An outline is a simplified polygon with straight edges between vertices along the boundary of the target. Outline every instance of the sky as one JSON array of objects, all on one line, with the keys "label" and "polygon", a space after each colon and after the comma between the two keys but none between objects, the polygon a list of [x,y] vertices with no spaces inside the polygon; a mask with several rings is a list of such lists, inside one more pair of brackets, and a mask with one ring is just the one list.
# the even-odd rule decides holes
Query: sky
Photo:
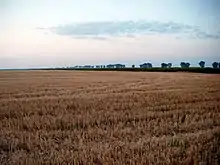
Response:
[{"label": "sky", "polygon": [[129,66],[133,64],[138,65],[145,62],[150,62],[155,66],[159,66],[163,62],[172,62],[174,66],[179,66],[181,61],[191,62],[191,66],[198,66],[198,62],[202,60],[206,61],[207,66],[211,66],[213,61],[220,61],[220,0],[101,0],[15,0],[0,0],[0,68],[27,68],[50,67],[62,67],[80,65],[94,65],[116,63],[122,63]]}]

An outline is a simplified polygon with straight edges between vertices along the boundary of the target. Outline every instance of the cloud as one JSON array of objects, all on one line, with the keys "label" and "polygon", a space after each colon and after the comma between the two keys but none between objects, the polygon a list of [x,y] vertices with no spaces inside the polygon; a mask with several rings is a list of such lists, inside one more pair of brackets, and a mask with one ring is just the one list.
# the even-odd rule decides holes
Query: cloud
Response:
[{"label": "cloud", "polygon": [[220,39],[220,35],[218,34],[208,34],[204,32],[200,31],[202,32],[199,32],[196,34],[197,38],[202,39],[207,39],[205,38],[214,39]]},{"label": "cloud", "polygon": [[[47,29],[54,33],[58,34],[59,35],[63,35],[75,37],[87,37],[95,39],[102,39],[107,37],[108,36],[117,36],[130,37],[134,37],[137,35],[161,34],[171,34],[187,36],[200,39],[220,39],[220,34],[218,33],[210,34],[203,31],[197,26],[194,26],[188,25],[172,22],[168,22],[146,21],[130,21],[112,22],[108,21],[110,22],[92,22],[76,24],[71,24],[54,27],[48,28]],[[45,30],[47,28],[43,28],[39,27],[37,29],[41,30]]]},{"label": "cloud", "polygon": [[107,37],[95,36],[73,36],[74,39],[89,39],[100,40],[104,41],[102,40],[108,40],[108,38]]},{"label": "cloud", "polygon": [[107,38],[105,37],[93,36],[95,37],[91,37],[91,39],[102,40],[107,40]]}]

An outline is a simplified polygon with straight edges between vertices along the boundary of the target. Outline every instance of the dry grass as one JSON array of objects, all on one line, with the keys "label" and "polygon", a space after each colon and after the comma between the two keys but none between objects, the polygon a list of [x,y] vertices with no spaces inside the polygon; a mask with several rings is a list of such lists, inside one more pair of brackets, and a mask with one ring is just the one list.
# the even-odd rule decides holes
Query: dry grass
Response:
[{"label": "dry grass", "polygon": [[195,74],[189,73],[151,73],[117,72],[36,71],[28,71],[18,72],[2,71],[0,75],[0,164],[96,164],[179,164],[220,164],[220,75]]}]

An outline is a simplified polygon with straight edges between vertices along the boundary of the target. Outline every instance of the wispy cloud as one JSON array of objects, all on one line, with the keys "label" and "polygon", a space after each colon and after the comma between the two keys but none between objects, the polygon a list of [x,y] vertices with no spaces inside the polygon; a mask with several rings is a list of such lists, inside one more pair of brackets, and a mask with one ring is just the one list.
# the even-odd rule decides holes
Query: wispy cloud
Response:
[{"label": "wispy cloud", "polygon": [[72,38],[77,39],[88,39],[101,40],[103,41],[109,39],[107,37],[95,36],[72,36]]},{"label": "wispy cloud", "polygon": [[[160,34],[172,34],[184,36],[201,39],[220,39],[220,35],[219,33],[215,33],[211,34],[201,30],[199,27],[172,22],[141,21],[123,21],[119,22],[93,22],[77,24],[73,24],[65,25],[54,27],[49,28],[50,31],[59,35],[65,35],[75,37],[87,37],[95,39],[105,39],[105,37],[110,36],[115,36],[134,37],[137,35]],[[41,30],[45,30],[44,28],[38,27],[37,29]]]}]

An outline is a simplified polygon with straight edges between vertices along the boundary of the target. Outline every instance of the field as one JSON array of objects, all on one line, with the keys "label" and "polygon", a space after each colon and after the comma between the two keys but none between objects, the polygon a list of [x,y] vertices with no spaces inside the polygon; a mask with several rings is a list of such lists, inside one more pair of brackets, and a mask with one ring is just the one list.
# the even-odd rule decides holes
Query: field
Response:
[{"label": "field", "polygon": [[177,72],[169,73],[149,72],[77,71],[0,71],[0,165],[21,164],[95,164],[99,165],[104,164],[215,164],[220,164],[220,75],[212,74],[186,73]]}]

